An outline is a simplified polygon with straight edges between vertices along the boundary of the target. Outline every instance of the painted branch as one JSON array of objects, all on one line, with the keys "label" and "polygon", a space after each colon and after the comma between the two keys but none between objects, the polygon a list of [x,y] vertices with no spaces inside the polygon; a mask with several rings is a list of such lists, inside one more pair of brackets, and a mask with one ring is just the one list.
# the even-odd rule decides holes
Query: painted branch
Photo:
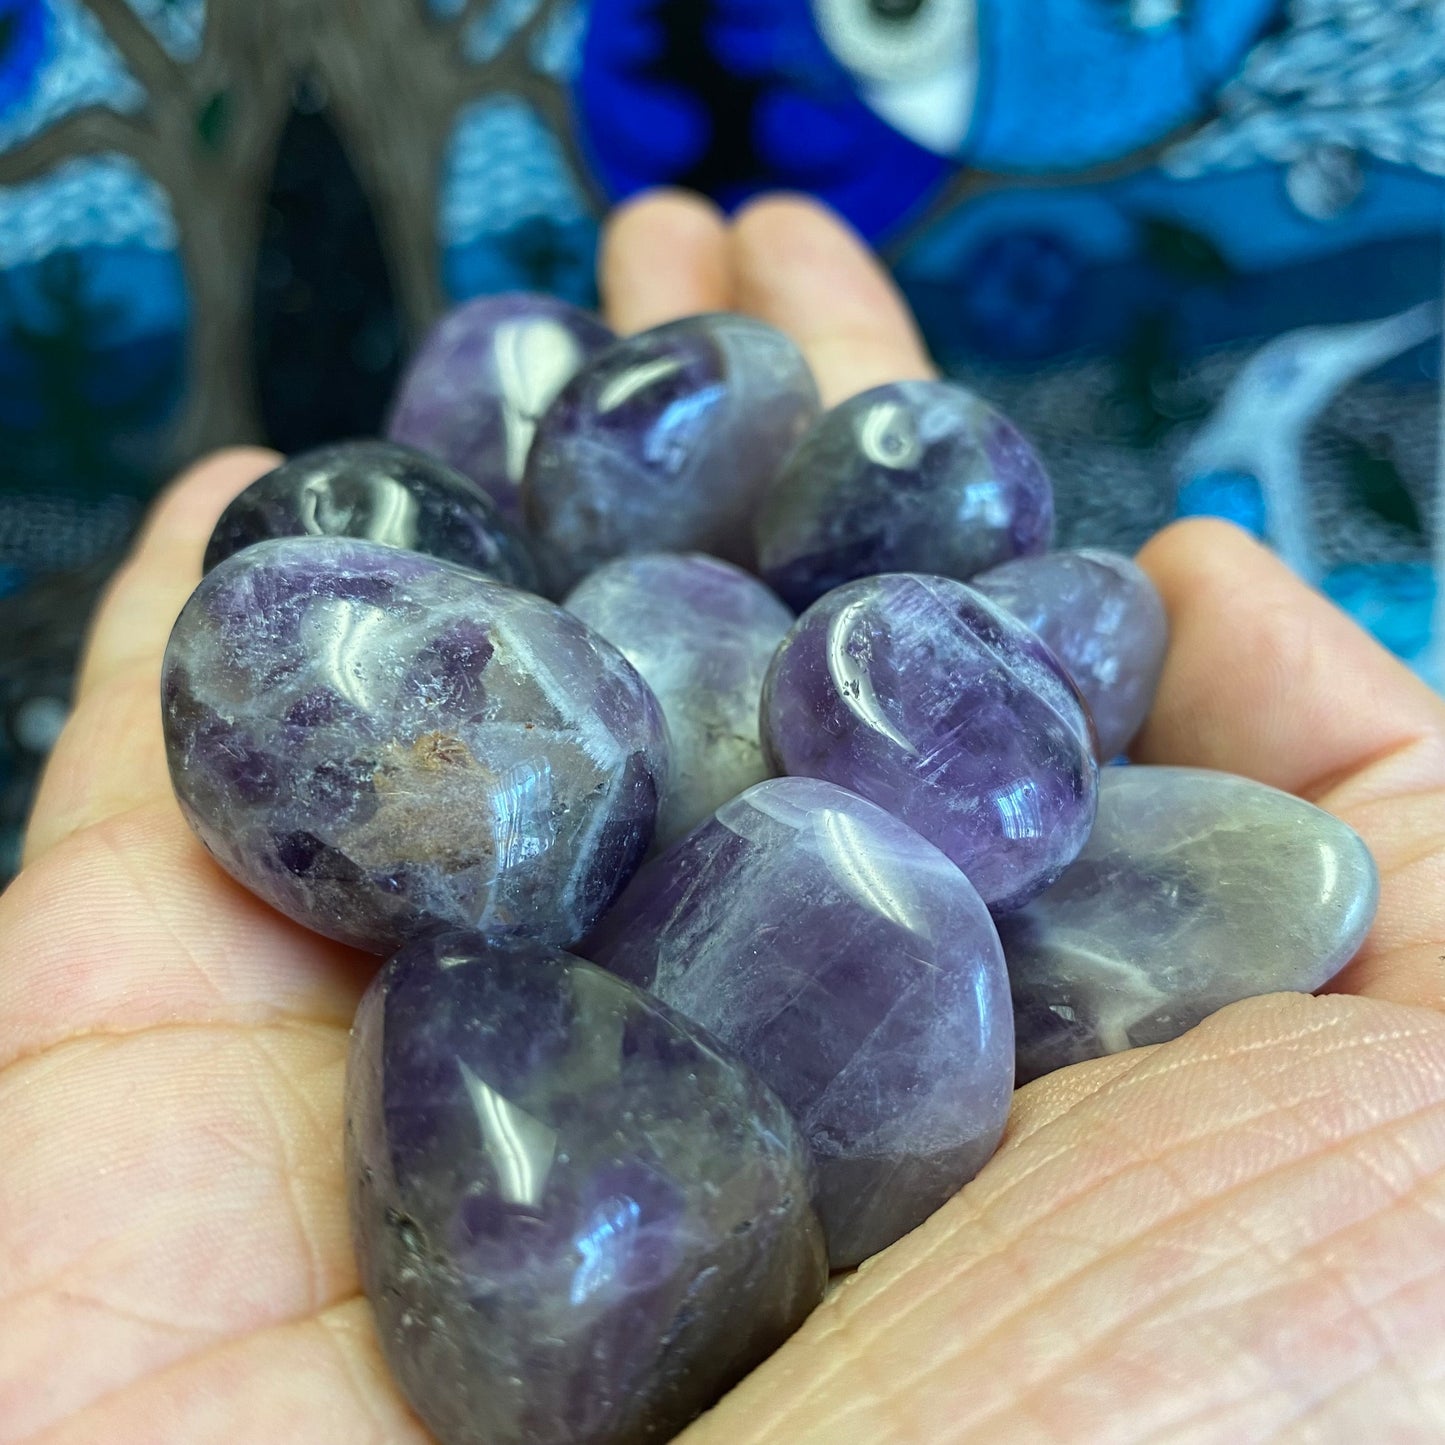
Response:
[{"label": "painted branch", "polygon": [[85,0],[87,7],[136,78],[146,90],[152,103],[158,109],[166,108],[179,90],[187,91],[185,67],[174,59],[126,0]]},{"label": "painted branch", "polygon": [[183,125],[168,128],[166,138],[172,147],[162,179],[169,184],[176,212],[189,297],[187,392],[173,435],[173,463],[180,464],[218,446],[261,439],[262,429],[256,397],[253,339],[255,282],[267,192],[280,135],[289,113],[293,77],[283,45],[282,22],[293,10],[286,0],[209,0],[204,51],[189,75],[198,98],[224,91],[231,98],[228,123],[211,150],[199,138],[191,112]]},{"label": "painted branch", "polygon": [[149,172],[155,163],[158,149],[154,135],[134,119],[103,106],[93,106],[72,113],[16,147],[0,154],[0,185],[14,185],[35,179],[49,172],[58,164],[79,155],[118,152],[129,156]]},{"label": "painted branch", "polygon": [[561,148],[569,169],[589,208],[596,215],[601,216],[609,206],[609,200],[594,180],[576,136],[576,123],[567,91],[548,77],[529,73],[508,89],[528,101],[548,124]]},{"label": "painted branch", "polygon": [[[448,23],[456,36],[460,37],[493,4],[495,0],[465,0],[457,14]],[[417,0],[417,6],[420,11],[425,5],[427,0]]]}]

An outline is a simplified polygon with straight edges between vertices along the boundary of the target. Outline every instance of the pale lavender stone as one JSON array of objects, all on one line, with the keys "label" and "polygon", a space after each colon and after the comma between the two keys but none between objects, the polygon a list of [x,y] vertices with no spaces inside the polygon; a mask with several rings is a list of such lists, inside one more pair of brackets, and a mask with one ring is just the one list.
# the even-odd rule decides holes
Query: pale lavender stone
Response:
[{"label": "pale lavender stone", "polygon": [[955,861],[995,912],[1020,906],[1048,886],[1078,854],[1088,836],[1096,806],[1097,770],[1091,726],[1077,689],[1047,647],[1018,620],[963,583],[938,577],[893,574],[851,583],[826,595],[801,617],[777,655],[765,682],[762,713],[764,746],[780,772],[824,778],[859,793],[908,823]]},{"label": "pale lavender stone", "polygon": [[709,816],[714,809],[768,775],[759,738],[759,708],[763,680],[772,657],[793,623],[793,614],[759,581],[726,562],[700,555],[653,554],[615,560],[592,573],[567,598],[564,605],[620,650],[653,690],[666,716],[671,740],[671,770],[660,813],[656,846],[666,846]]},{"label": "pale lavender stone", "polygon": [[760,575],[791,605],[801,610],[833,587],[874,574],[907,571],[964,579],[1012,558],[1044,552],[1053,537],[1054,507],[1051,480],[1033,448],[1002,414],[962,387],[943,382],[915,381],[887,384],[844,401],[817,422],[792,455],[755,522]]},{"label": "pale lavender stone", "polygon": [[1151,708],[1163,669],[1168,641],[1168,623],[1162,600],[1150,578],[1128,558],[1108,550],[1080,549],[1015,560],[973,578],[970,584],[1012,613],[1038,634],[1069,671],[1088,704],[1098,735],[1101,758],[1112,759],[1122,753],[1139,729]]},{"label": "pale lavender stone", "polygon": [[523,509],[532,531],[562,559],[570,583],[615,556],[650,551],[703,551],[747,566],[752,560],[751,523],[759,498],[819,409],[817,390],[805,360],[787,336],[760,322],[735,315],[707,315],[680,320],[625,339],[593,359],[563,390],[539,424],[523,487]]},{"label": "pale lavender stone", "polygon": [[1014,998],[1020,1084],[1069,1064],[1175,1038],[1220,1008],[1248,997],[1279,991],[1315,991],[1351,960],[1369,931],[1378,901],[1378,874],[1366,844],[1348,825],[1306,802],[1251,780],[1205,770],[1134,766],[1104,769],[1095,830],[1078,859],[1049,891],[1000,924]]},{"label": "pale lavender stone", "polygon": [[262,541],[295,536],[351,537],[420,552],[531,591],[539,585],[537,566],[520,531],[473,481],[442,462],[405,445],[361,439],[299,453],[251,484],[226,508],[213,530],[203,561],[207,572],[238,550]]},{"label": "pale lavender stone", "polygon": [[438,321],[416,351],[399,386],[388,423],[388,436],[437,456],[485,487],[507,515],[518,515],[518,491],[537,420],[583,363],[615,340],[615,335],[596,317],[553,297],[519,293],[476,298],[459,306]]},{"label": "pale lavender stone", "polygon": [[787,1339],[821,1298],[827,1272],[821,1232],[810,1202],[811,1173],[805,1145],[782,1105],[750,1071],[669,1008],[592,965],[541,949],[499,954],[473,935],[443,934],[411,944],[386,966],[363,998],[352,1035],[347,1080],[346,1162],[361,1277],[375,1313],[384,1354],[398,1383],[441,1445],[661,1445]]},{"label": "pale lavender stone", "polygon": [[315,537],[259,543],[215,567],[191,597],[174,628],[164,663],[163,712],[170,773],[186,818],[224,869],[282,912],[333,938],[381,953],[437,921],[562,944],[581,936],[618,893],[649,847],[667,766],[665,725],[655,699],[626,660],[575,617],[534,596],[420,555],[367,542]]},{"label": "pale lavender stone", "polygon": [[758,784],[640,872],[584,948],[590,958],[644,988],[709,1030],[771,1085],[808,1137],[818,1169],[818,1203],[833,1267],[850,1266],[881,1250],[922,1222],[978,1172],[997,1146],[1009,1110],[1013,1072],[1013,1028],[1006,973],[995,925],[977,892],[954,864],[906,825],[854,794],[813,778],[781,778]]}]

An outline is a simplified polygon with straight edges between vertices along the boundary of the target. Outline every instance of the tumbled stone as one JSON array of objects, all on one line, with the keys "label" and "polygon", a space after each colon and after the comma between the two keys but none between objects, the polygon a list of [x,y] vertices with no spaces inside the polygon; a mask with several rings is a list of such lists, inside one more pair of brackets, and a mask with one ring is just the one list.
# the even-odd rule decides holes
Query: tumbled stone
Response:
[{"label": "tumbled stone", "polygon": [[821,1298],[827,1272],[805,1145],[781,1104],[751,1072],[667,1007],[597,967],[542,949],[497,953],[473,935],[443,934],[409,945],[374,980],[357,1014],[348,1064],[346,1148],[352,1219],[362,1279],[391,1372],[441,1445],[661,1445],[787,1339]]},{"label": "tumbled stone", "polygon": [[564,605],[622,652],[652,689],[665,713],[671,740],[671,768],[659,818],[656,845],[665,846],[708,817],[714,809],[768,775],[761,751],[758,716],[763,679],[773,655],[794,620],[793,615],[763,584],[734,566],[702,555],[655,554],[615,560],[592,573],[567,598]]},{"label": "tumbled stone", "polygon": [[835,586],[879,573],[918,572],[964,579],[1012,558],[1043,552],[1053,539],[1054,507],[1051,482],[1036,452],[1007,419],[968,390],[948,382],[914,381],[887,384],[848,399],[821,418],[804,438],[769,493],[755,524],[760,575],[792,606],[801,610]]},{"label": "tumbled stone", "polygon": [[714,818],[644,868],[583,948],[590,958],[658,996],[721,1040],[774,1089],[808,1138],[818,1170],[818,1206],[834,1268],[858,1264],[922,1222],[979,1171],[998,1145],[1011,1099],[1014,1051],[1011,1006],[998,934],[982,899],[956,866],[909,827],[853,793],[809,777],[763,781],[718,810]]},{"label": "tumbled stone", "polygon": [[1000,925],[1014,996],[1020,1084],[1069,1064],[1175,1038],[1220,1008],[1248,997],[1280,991],[1313,991],[1323,986],[1355,955],[1371,924],[1379,895],[1376,867],[1364,842],[1345,823],[1301,800],[1245,778],[1203,770],[1134,765],[1103,770],[1096,828],[1079,858],[1050,890]]},{"label": "tumbled stone", "polygon": [[777,654],[765,682],[762,712],[764,747],[779,772],[823,778],[864,796],[908,823],[956,862],[994,912],[1020,906],[1053,882],[1083,847],[1094,817],[1097,777],[1092,729],[1077,690],[1053,655],[1024,624],[965,584],[939,577],[893,574],[850,583],[824,596],[802,616]]},{"label": "tumbled stone", "polygon": [[521,293],[479,297],[454,308],[432,328],[413,357],[400,384],[388,423],[388,436],[439,457],[484,487],[508,516],[519,516],[518,490],[538,419],[584,362],[616,340],[613,332],[594,316],[553,297]]},{"label": "tumbled stone", "polygon": [[620,890],[649,847],[667,766],[665,725],[655,700],[629,663],[578,619],[542,599],[415,553],[364,542],[318,537],[260,543],[228,559],[204,578],[175,625],[164,663],[163,710],[170,773],[186,818],[226,871],[283,912],[332,938],[384,953],[428,923],[462,924],[494,934],[566,943],[582,935]]},{"label": "tumbled stone", "polygon": [[527,590],[535,590],[540,582],[532,554],[520,531],[500,513],[491,499],[466,477],[442,463],[411,448],[383,441],[363,440],[332,445],[297,454],[247,487],[224,511],[209,539],[203,563],[206,572],[234,553],[258,542],[286,537],[349,537],[420,552]]},{"label": "tumbled stone", "polygon": [[970,584],[1012,613],[1038,634],[1069,671],[1088,704],[1097,731],[1101,758],[1108,760],[1121,754],[1136,734],[1151,708],[1163,669],[1168,641],[1168,624],[1162,600],[1150,578],[1127,557],[1100,549],[1082,549],[1017,559],[973,578]]},{"label": "tumbled stone", "polygon": [[564,388],[539,424],[523,485],[523,508],[532,531],[563,560],[572,583],[609,558],[642,551],[702,551],[748,566],[752,559],[751,522],[759,497],[818,410],[818,393],[802,354],[780,331],[743,316],[709,315],[680,320],[625,339],[596,357]]}]

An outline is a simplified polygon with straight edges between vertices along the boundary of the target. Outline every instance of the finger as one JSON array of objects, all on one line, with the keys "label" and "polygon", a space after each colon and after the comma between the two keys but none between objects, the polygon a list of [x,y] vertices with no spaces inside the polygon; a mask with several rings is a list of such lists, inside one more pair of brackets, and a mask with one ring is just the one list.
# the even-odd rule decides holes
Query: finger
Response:
[{"label": "finger", "polygon": [[814,372],[827,407],[869,388],[895,380],[934,378],[936,373],[909,310],[888,274],[862,241],[838,217],[813,200],[781,194],[751,202],[735,219],[731,237],[733,281],[737,308],[779,328],[801,346]]},{"label": "finger", "polygon": [[108,678],[138,663],[160,662],[173,621],[199,579],[205,545],[222,511],[247,485],[280,462],[278,454],[261,448],[238,448],[214,454],[185,473],[159,497],[128,558],[116,574],[96,614],[79,675],[78,700]]},{"label": "finger", "polygon": [[54,848],[19,875],[0,898],[0,1074],[20,1058],[43,1053],[75,1035],[129,1034],[178,1022],[236,1027],[299,1024],[346,1027],[377,962],[296,925],[223,874],[185,825],[173,800],[165,799],[100,824]]},{"label": "finger", "polygon": [[628,334],[688,315],[731,309],[732,302],[726,222],[716,206],[702,197],[680,190],[652,191],[619,207],[608,220],[601,247],[599,282],[608,321],[619,333]]},{"label": "finger", "polygon": [[159,677],[162,658],[172,624],[199,579],[204,546],[222,510],[248,483],[277,463],[276,454],[258,449],[222,452],[187,473],[160,497],[131,554],[115,576],[97,612],[79,675],[75,708],[51,754],[37,792],[26,839],[24,860],[28,865],[78,830],[170,794],[159,721]]},{"label": "finger", "polygon": [[1239,773],[1313,800],[1357,828],[1374,851],[1383,882],[1380,915],[1366,947],[1336,987],[1397,1001],[1445,1008],[1445,966],[1436,939],[1445,936],[1445,703],[1326,599],[1305,586],[1268,551],[1228,524],[1195,520],[1168,528],[1145,547],[1138,560],[1160,588],[1169,616],[1172,641],[1155,708],[1133,751],[1137,761],[1204,767]]}]

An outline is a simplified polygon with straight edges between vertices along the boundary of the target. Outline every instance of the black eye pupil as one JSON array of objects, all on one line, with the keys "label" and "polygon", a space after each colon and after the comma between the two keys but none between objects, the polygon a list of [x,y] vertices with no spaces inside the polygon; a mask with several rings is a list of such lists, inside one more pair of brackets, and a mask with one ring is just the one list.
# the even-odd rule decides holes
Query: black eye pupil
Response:
[{"label": "black eye pupil", "polygon": [[875,17],[880,21],[894,23],[906,21],[915,17],[927,0],[868,0],[869,7]]}]

